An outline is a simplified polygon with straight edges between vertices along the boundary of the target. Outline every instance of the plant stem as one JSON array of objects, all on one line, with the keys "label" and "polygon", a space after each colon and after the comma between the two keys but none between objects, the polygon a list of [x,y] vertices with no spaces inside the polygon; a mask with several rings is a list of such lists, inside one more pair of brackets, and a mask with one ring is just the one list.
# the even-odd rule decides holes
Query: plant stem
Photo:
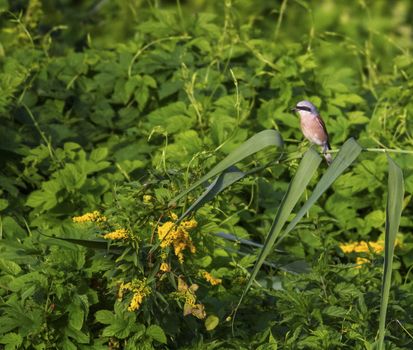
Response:
[{"label": "plant stem", "polygon": [[[409,154],[413,154],[413,150],[406,150],[396,149],[378,148],[363,148],[363,151],[370,152],[380,152],[385,153],[389,152],[390,153],[398,153]],[[339,149],[335,149],[337,150],[330,150],[325,153],[337,153],[341,150]]]},{"label": "plant stem", "polygon": [[413,154],[413,150],[408,150],[392,149],[374,148],[364,148],[363,151],[372,152],[380,152],[385,153],[387,152],[396,153]]}]

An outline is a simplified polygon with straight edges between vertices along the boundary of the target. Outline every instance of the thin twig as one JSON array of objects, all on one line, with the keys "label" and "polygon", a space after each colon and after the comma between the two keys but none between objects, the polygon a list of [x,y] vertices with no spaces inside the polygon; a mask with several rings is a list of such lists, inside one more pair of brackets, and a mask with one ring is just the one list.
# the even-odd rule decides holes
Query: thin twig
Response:
[{"label": "thin twig", "polygon": [[36,129],[45,143],[47,147],[51,158],[55,160],[55,156],[54,152],[53,147],[50,141],[40,127],[40,126],[35,118],[33,114],[29,108],[25,103],[21,103],[22,107],[24,108],[31,119]]},{"label": "thin twig", "polygon": [[279,14],[275,31],[274,38],[275,39],[277,39],[281,26],[283,18],[284,13],[285,13],[287,2],[289,0],[283,0],[282,4],[281,5]]},{"label": "thin twig", "polygon": [[[384,153],[388,152],[393,153],[412,154],[413,154],[413,150],[392,149],[384,148],[363,148],[363,151],[370,152],[377,152]],[[337,150],[330,150],[325,153],[337,153],[341,150],[339,149],[335,149]]]}]

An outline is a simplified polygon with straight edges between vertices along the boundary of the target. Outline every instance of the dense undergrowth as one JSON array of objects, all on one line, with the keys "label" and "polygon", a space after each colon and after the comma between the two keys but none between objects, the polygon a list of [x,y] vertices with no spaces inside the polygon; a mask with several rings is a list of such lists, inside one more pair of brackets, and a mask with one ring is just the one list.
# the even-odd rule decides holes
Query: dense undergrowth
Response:
[{"label": "dense undergrowth", "polygon": [[[7,349],[159,349],[372,349],[378,328],[387,183],[387,158],[378,149],[400,150],[389,154],[403,170],[406,190],[396,251],[387,320],[386,349],[410,349],[413,345],[413,293],[411,269],[413,262],[412,216],[413,172],[413,117],[411,35],[412,5],[408,2],[353,1],[339,4],[333,1],[148,1],[1,1],[0,64],[0,347]],[[271,252],[234,318],[234,311],[245,287],[260,244],[264,241],[270,225],[308,144],[302,141],[297,119],[288,109],[304,97],[317,104],[329,130],[333,149],[339,149],[346,139],[353,136],[365,150],[353,165],[323,195],[296,228]],[[284,149],[270,147],[244,160],[238,167],[245,171],[262,166],[261,170],[239,181],[174,227],[176,220],[203,191],[197,189],[171,207],[169,202],[250,137],[263,129],[277,129],[284,141]],[[309,184],[312,189],[327,167],[323,164]]]}]

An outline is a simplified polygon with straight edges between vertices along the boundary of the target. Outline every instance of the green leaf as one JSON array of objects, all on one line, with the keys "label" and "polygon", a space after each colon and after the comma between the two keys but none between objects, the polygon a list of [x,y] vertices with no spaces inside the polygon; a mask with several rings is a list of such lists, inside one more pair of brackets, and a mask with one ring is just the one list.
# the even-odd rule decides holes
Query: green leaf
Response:
[{"label": "green leaf", "polygon": [[22,344],[23,340],[22,336],[18,334],[12,332],[6,334],[0,338],[0,344],[4,344],[5,345],[4,350],[14,350],[19,349]]},{"label": "green leaf", "polygon": [[62,349],[63,350],[77,350],[77,348],[75,344],[66,337],[61,343],[60,346]]},{"label": "green leaf", "polygon": [[[125,311],[121,302],[117,301],[114,306],[115,315],[108,313],[106,309],[104,313],[96,312],[96,318],[99,318],[100,321],[104,321],[105,316],[109,317],[110,322],[109,326],[105,327],[101,336],[108,337],[114,336],[121,339],[125,339],[129,336],[136,326],[136,314],[131,312]],[[101,322],[107,324],[109,322]]]},{"label": "green leaf", "polygon": [[365,217],[365,219],[366,223],[375,228],[377,228],[382,227],[382,226],[385,221],[385,215],[383,211],[381,210],[374,210]]},{"label": "green leaf", "polygon": [[166,344],[167,342],[166,336],[162,328],[156,325],[150,325],[146,330],[146,335],[147,335],[153,339],[161,343]]},{"label": "green leaf", "polygon": [[57,172],[57,178],[62,187],[73,190],[74,189],[78,189],[82,187],[86,180],[86,174],[81,171],[80,170],[76,165],[72,164],[67,164],[64,169],[61,170]]},{"label": "green leaf", "polygon": [[114,336],[121,339],[124,339],[128,337],[130,333],[130,329],[127,322],[116,319],[116,321],[108,326],[104,328],[103,333],[102,331],[102,336],[106,337],[110,337]]},{"label": "green leaf", "polygon": [[0,199],[0,211],[2,211],[7,208],[9,204],[8,200],[1,198]]},{"label": "green leaf", "polygon": [[[35,208],[39,207],[43,205],[47,199],[45,198],[45,194],[43,191],[39,190],[35,191],[33,191],[28,197],[26,203],[26,205],[30,207]],[[52,200],[53,198],[56,204],[57,202],[57,201],[53,195],[52,198]]]},{"label": "green leaf", "polygon": [[161,100],[175,93],[181,89],[184,83],[180,80],[169,80],[162,84],[161,84],[159,89],[158,90],[158,95]]},{"label": "green leaf", "polygon": [[169,205],[175,204],[178,200],[197,187],[232,166],[251,155],[267,147],[272,146],[283,148],[283,143],[282,138],[278,132],[274,130],[265,130],[256,134],[246,141],[233,151],[212,169],[205,175],[184,191],[170,201]]},{"label": "green leaf", "polygon": [[400,220],[403,206],[404,190],[403,174],[401,170],[391,158],[387,155],[388,163],[388,169],[389,173],[388,178],[388,190],[386,210],[385,241],[383,274],[381,295],[380,316],[379,321],[378,344],[378,350],[384,350],[384,343],[386,320],[386,316],[390,290],[391,285],[392,269],[396,236],[399,228]]},{"label": "green leaf", "polygon": [[160,108],[155,110],[146,117],[150,124],[149,126],[151,130],[155,127],[160,126],[170,134],[172,134],[181,131],[188,130],[194,123],[194,119],[187,115],[187,109],[186,105],[181,101],[177,101],[179,102],[172,103],[165,107]]},{"label": "green leaf", "polygon": [[205,327],[207,331],[211,331],[216,328],[219,323],[219,318],[216,316],[214,315],[210,315],[206,318],[205,323]]},{"label": "green leaf", "polygon": [[20,273],[21,271],[21,269],[19,265],[12,261],[1,258],[0,259],[0,270],[1,270],[8,274],[14,275],[14,276]]},{"label": "green leaf", "polygon": [[342,307],[334,305],[331,305],[324,309],[323,312],[324,313],[327,315],[332,317],[343,318],[348,314],[348,310]]},{"label": "green leaf", "polygon": [[35,285],[31,285],[30,287],[23,290],[21,296],[21,300],[23,301],[27,299],[29,297],[35,294],[38,288],[39,287]]},{"label": "green leaf", "polygon": [[103,160],[107,157],[108,153],[108,149],[104,147],[100,147],[93,150],[92,151],[90,155],[89,159],[95,162],[98,162]]},{"label": "green leaf", "polygon": [[[11,238],[12,242],[8,241],[7,244],[16,248],[19,249],[14,243],[17,242],[17,238],[23,238],[27,236],[25,229],[22,228],[13,217],[9,216],[3,216],[1,217],[0,218],[0,225],[2,229],[3,240],[0,240],[0,244],[4,244],[5,242],[4,238]],[[22,255],[21,251],[18,256]],[[16,261],[15,259],[12,260]]]},{"label": "green leaf", "polygon": [[95,313],[95,315],[96,321],[101,323],[104,324],[110,324],[114,322],[115,320],[115,316],[112,311],[106,310],[100,310]]},{"label": "green leaf", "polygon": [[70,326],[65,329],[65,331],[66,335],[71,338],[75,340],[79,343],[84,344],[88,343],[90,340],[90,339],[89,335],[86,334],[79,330],[75,329],[71,326]]},{"label": "green leaf", "polygon": [[71,303],[67,308],[69,315],[68,319],[69,323],[70,326],[77,330],[81,330],[81,329],[83,325],[85,313],[82,307],[82,306],[77,303]]}]

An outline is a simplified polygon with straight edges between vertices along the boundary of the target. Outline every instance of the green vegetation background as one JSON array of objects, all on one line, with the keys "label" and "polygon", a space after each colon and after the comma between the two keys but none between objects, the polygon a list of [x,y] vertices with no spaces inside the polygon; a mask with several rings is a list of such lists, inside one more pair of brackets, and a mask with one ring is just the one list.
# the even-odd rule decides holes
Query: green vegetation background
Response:
[{"label": "green vegetation background", "polygon": [[[413,4],[409,1],[205,1],[142,1],[0,0],[0,347],[7,349],[117,349],[152,348],[371,349],[376,336],[380,301],[381,255],[363,253],[369,262],[355,269],[356,255],[345,255],[339,247],[340,243],[380,240],[384,231],[387,163],[383,153],[364,152],[355,165],[335,182],[299,226],[274,252],[239,310],[231,335],[232,315],[254,260],[251,248],[215,235],[224,232],[261,244],[284,193],[307,146],[299,130],[297,118],[288,111],[294,103],[306,97],[319,107],[336,150],[351,135],[365,148],[390,148],[409,152],[391,154],[404,172],[406,191],[388,316],[386,346],[390,349],[413,348],[412,230],[413,154],[413,68],[412,64]],[[153,224],[168,220],[168,201],[193,183],[242,142],[259,131],[273,128],[279,131],[285,140],[285,156],[258,175],[243,180],[197,211],[198,227],[192,238],[198,253],[187,255],[182,265],[169,253],[172,272],[159,278],[160,255],[152,258]],[[106,213],[113,228],[125,227],[135,234],[134,239],[103,250],[101,241],[90,249],[44,236],[91,240],[102,233],[95,226],[74,226],[71,217],[95,210]],[[116,298],[119,282],[147,277],[152,293],[137,312],[127,312],[127,303]],[[207,321],[182,314],[183,302],[174,294],[179,274],[198,286],[197,301],[206,307]],[[281,156],[272,148],[241,164],[242,170],[262,165]],[[205,269],[224,282],[213,287],[199,277]],[[175,209],[179,215],[196,197],[197,193]],[[146,204],[142,196],[152,195],[153,201]]]}]

